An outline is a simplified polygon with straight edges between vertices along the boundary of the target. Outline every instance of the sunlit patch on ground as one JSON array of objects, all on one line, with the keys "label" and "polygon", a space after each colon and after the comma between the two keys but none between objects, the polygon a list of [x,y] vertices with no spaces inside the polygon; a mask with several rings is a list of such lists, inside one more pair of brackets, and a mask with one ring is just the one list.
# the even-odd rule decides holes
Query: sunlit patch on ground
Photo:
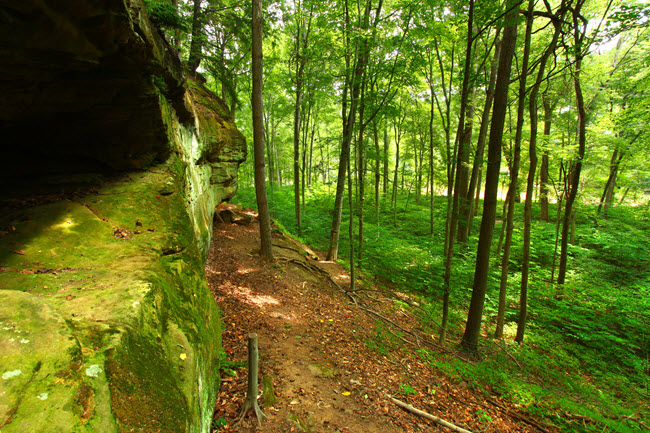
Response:
[{"label": "sunlit patch on ground", "polygon": [[219,288],[222,291],[229,294],[242,302],[260,307],[268,305],[279,305],[280,303],[276,298],[268,295],[261,295],[253,293],[251,289],[247,287],[236,286],[227,281],[222,284]]},{"label": "sunlit patch on ground", "polygon": [[249,268],[245,268],[243,269],[238,269],[237,273],[238,272],[240,274],[247,274],[256,270],[254,269]]}]

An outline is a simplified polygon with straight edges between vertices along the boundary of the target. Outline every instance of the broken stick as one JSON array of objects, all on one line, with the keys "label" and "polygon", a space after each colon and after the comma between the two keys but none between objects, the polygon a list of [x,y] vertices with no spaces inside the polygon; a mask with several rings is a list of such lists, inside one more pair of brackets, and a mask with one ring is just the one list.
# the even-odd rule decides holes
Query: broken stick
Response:
[{"label": "broken stick", "polygon": [[457,426],[446,421],[440,418],[418,409],[409,404],[396,399],[389,395],[385,395],[389,400],[398,406],[412,413],[430,420],[453,431],[464,433],[472,433],[472,432]]},{"label": "broken stick", "polygon": [[258,363],[259,359],[258,354],[258,338],[256,333],[252,333],[248,335],[248,386],[246,398],[243,406],[240,420],[235,424],[239,424],[243,419],[250,409],[253,409],[257,418],[260,427],[262,419],[269,419],[262,411],[259,406],[257,401],[258,395]]}]

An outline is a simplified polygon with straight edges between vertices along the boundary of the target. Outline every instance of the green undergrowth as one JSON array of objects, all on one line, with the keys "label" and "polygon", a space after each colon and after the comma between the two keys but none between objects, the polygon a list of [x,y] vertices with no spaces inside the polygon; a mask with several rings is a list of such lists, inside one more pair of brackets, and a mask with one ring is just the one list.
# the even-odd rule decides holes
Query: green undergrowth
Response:
[{"label": "green undergrowth", "polygon": [[[550,282],[557,278],[556,233],[556,205],[550,205],[551,222],[538,220],[539,208],[534,206],[531,252],[531,277],[529,283],[529,318],[524,345],[513,343],[517,323],[523,234],[523,203],[516,210],[506,310],[505,339],[498,341],[487,337],[493,335],[498,305],[499,265],[495,258],[501,223],[497,221],[484,314],[484,336],[481,340],[481,361],[467,363],[456,358],[421,350],[419,354],[445,373],[488,395],[501,395],[532,415],[543,418],[568,432],[635,432],[643,429],[637,420],[648,425],[650,390],[650,216],[645,208],[619,207],[610,209],[608,218],[597,215],[595,206],[578,206],[574,244],[570,245],[567,280],[563,287]],[[369,194],[364,209],[364,247],[357,265],[363,270],[362,279],[408,293],[420,300],[423,308],[412,311],[420,315],[424,331],[435,337],[439,332],[444,266],[443,246],[445,233],[446,197],[435,197],[432,235],[427,197],[417,206],[413,196],[399,196],[395,214],[388,198],[380,200],[378,218],[373,194]],[[307,192],[302,231],[299,236],[295,221],[292,186],[269,191],[269,205],[272,218],[284,230],[317,249],[327,250],[336,185],[318,185]],[[448,338],[450,346],[458,343],[463,333],[472,284],[480,213],[480,208],[467,243],[455,246],[451,287],[451,302]],[[350,212],[344,206],[339,260],[346,266],[349,259],[348,225]],[[256,206],[253,188],[242,188],[235,200],[246,206]],[[368,343],[380,354],[391,341],[379,327],[379,337]],[[358,250],[358,215],[354,216],[355,246]]]}]

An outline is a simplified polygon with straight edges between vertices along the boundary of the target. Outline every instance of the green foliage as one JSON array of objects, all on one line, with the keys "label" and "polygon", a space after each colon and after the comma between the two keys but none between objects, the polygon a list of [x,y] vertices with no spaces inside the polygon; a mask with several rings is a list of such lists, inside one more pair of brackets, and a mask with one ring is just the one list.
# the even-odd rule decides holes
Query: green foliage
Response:
[{"label": "green foliage", "polygon": [[389,349],[395,348],[401,346],[401,341],[395,333],[390,332],[384,323],[378,320],[375,325],[373,338],[364,340],[365,344],[371,349],[385,356],[389,356]]},{"label": "green foliage", "polygon": [[229,376],[236,376],[236,371],[245,366],[246,366],[246,362],[238,362],[227,360],[225,352],[221,352],[220,368],[223,372],[225,374]]},{"label": "green foliage", "polygon": [[[607,219],[596,217],[594,206],[578,206],[576,242],[570,249],[571,276],[563,288],[550,283],[555,251],[555,222],[533,221],[532,257],[528,327],[525,344],[521,346],[503,342],[484,341],[485,360],[470,364],[419,348],[418,355],[446,373],[478,391],[502,396],[519,405],[532,415],[546,417],[566,431],[587,432],[599,430],[555,415],[559,410],[597,420],[614,431],[635,431],[632,423],[620,421],[621,416],[634,416],[644,410],[643,398],[647,398],[650,349],[650,259],[650,219],[643,216],[644,208],[612,208]],[[365,277],[419,297],[421,308],[412,311],[421,321],[425,333],[437,335],[440,315],[445,198],[436,198],[434,234],[429,236],[429,210],[408,201],[408,196],[398,195],[397,228],[393,223],[392,210],[382,201],[378,221],[370,199],[365,210],[365,244],[361,264]],[[472,279],[476,237],[472,237],[465,246],[458,245],[452,284],[452,301],[449,324],[449,338],[458,340],[463,328]],[[327,249],[333,201],[333,186],[317,185],[308,192],[302,240],[320,249]],[[508,340],[513,338],[516,330],[522,221],[521,205],[517,205],[511,268],[507,301],[505,336]],[[292,188],[275,189],[270,198],[272,216],[289,232],[295,231]],[[387,355],[390,348],[402,343],[379,321],[372,337],[364,342],[378,353]],[[487,334],[494,325],[497,305],[498,267],[490,278],[485,310]],[[237,198],[245,205],[254,205],[254,190],[243,188]],[[340,257],[349,258],[347,235],[341,237]],[[344,208],[343,227],[347,225],[348,212]]]},{"label": "green foliage", "polygon": [[177,8],[172,3],[167,0],[145,0],[145,5],[150,16],[151,21],[158,26],[162,28],[177,29],[187,31],[185,23],[179,14]]},{"label": "green foliage", "polygon": [[227,426],[228,422],[225,418],[221,417],[219,418],[217,418],[213,419],[212,426],[213,429],[220,429],[226,426]]},{"label": "green foliage", "polygon": [[487,423],[491,423],[492,421],[492,419],[484,410],[480,409],[476,411],[476,415],[477,415],[480,422]]},{"label": "green foliage", "polygon": [[407,383],[400,382],[400,389],[402,393],[406,396],[413,395],[413,396],[417,395],[417,392],[413,389],[411,385]]}]

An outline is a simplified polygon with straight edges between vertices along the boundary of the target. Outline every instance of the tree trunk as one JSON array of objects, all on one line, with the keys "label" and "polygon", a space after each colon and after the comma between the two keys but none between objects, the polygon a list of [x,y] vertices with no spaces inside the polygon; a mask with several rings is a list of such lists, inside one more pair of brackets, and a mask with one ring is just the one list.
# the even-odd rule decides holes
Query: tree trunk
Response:
[{"label": "tree trunk", "polygon": [[364,121],[366,84],[364,83],[361,90],[361,96],[359,106],[359,128],[357,142],[358,156],[359,164],[357,172],[358,184],[358,202],[359,222],[358,237],[359,247],[357,255],[358,255],[358,265],[361,270],[362,265],[364,234],[364,217],[365,189],[365,158],[364,135],[366,124]]},{"label": "tree trunk", "polygon": [[[469,1],[467,40],[464,73],[461,98],[460,117],[456,140],[458,144],[453,202],[451,214],[447,224],[445,266],[443,296],[443,311],[440,330],[439,341],[441,345],[445,345],[448,318],[451,271],[459,208],[464,206],[467,191],[468,172],[467,167],[469,159],[469,143],[466,138],[468,133],[466,118],[466,111],[470,111],[468,107],[469,102],[469,77],[471,69],[474,0]],[[471,122],[468,129],[471,131]]]},{"label": "tree trunk", "polygon": [[381,180],[380,167],[380,151],[378,131],[378,126],[375,120],[373,123],[373,133],[375,152],[375,170],[374,168],[375,176],[375,212],[376,216],[377,224],[379,224],[379,218],[380,208],[379,204],[380,196],[380,184]]},{"label": "tree trunk", "polygon": [[258,425],[261,426],[261,421],[269,418],[263,413],[258,404],[258,386],[259,360],[258,337],[255,333],[248,334],[248,376],[247,391],[242,411],[240,420],[237,424],[242,420],[249,410],[253,410],[258,421]]},{"label": "tree trunk", "polygon": [[[474,106],[474,102],[475,92],[473,86],[469,91],[467,106],[467,115],[465,119],[465,129],[461,138],[463,142],[459,147],[459,156],[458,160],[461,161],[461,151],[462,153],[462,169],[457,171],[460,176],[458,180],[460,186],[459,190],[460,198],[459,196],[458,210],[459,214],[457,218],[458,227],[457,232],[457,242],[464,242],[467,240],[468,226],[468,216],[470,212],[472,197],[473,199],[473,191],[470,187],[470,181],[469,160],[471,143],[473,126]],[[480,159],[482,160],[482,154]]]},{"label": "tree trunk", "polygon": [[262,9],[261,0],[253,0],[252,32],[252,114],[254,149],[254,172],[256,195],[259,217],[261,244],[260,253],[263,258],[273,259],[270,220],[265,182],[264,141],[263,108],[263,77],[262,28]]},{"label": "tree trunk", "polygon": [[[540,169],[540,207],[541,211],[540,216],[541,220],[548,222],[549,218],[548,205],[549,207],[548,196],[549,191],[548,189],[549,175],[548,177],[549,161],[548,149],[544,148],[542,156],[542,161]],[[552,109],[547,97],[543,96],[544,116],[544,136],[548,139],[550,137],[552,117]]]},{"label": "tree trunk", "polygon": [[[477,140],[477,144],[471,176],[468,191],[467,200],[468,204],[466,212],[463,216],[465,223],[458,233],[458,242],[465,242],[469,236],[471,226],[472,226],[476,203],[478,199],[480,187],[480,174],[484,159],[485,147],[490,117],[490,109],[494,96],[494,89],[496,81],[497,66],[499,57],[501,44],[499,40],[500,30],[496,34],[495,53],[491,66],[489,80],[484,107],[481,119],[481,124]],[[474,195],[476,189],[476,199]]]},{"label": "tree trunk", "polygon": [[[429,158],[430,194],[430,220],[429,235],[433,237],[434,231],[434,198],[435,194],[434,189],[434,131],[433,123],[434,117],[434,100],[433,95],[431,95],[429,119]],[[431,89],[432,94],[434,89]]]},{"label": "tree trunk", "polygon": [[465,350],[474,351],[478,350],[478,340],[480,333],[489,266],[490,250],[493,234],[496,212],[498,186],[501,161],[501,144],[507,108],[507,97],[512,61],[516,43],[517,33],[517,0],[508,0],[507,5],[508,12],[505,19],[506,25],[503,36],[501,53],[499,61],[490,133],[488,144],[488,159],[483,213],[479,238],[473,288],[468,314],[468,318],[462,341],[462,345]]},{"label": "tree trunk", "polygon": [[300,44],[300,26],[298,26],[298,34],[296,38],[296,48],[297,52],[295,81],[296,91],[294,112],[293,135],[293,143],[294,187],[294,206],[298,235],[302,234],[300,195],[300,137],[302,94],[302,80],[304,68],[304,63],[301,59],[299,54]]},{"label": "tree trunk", "polygon": [[[522,272],[520,290],[520,308],[516,335],[515,341],[521,344],[524,338],[527,316],[528,283],[529,279],[530,263],[530,255],[532,212],[532,205],[535,186],[536,169],[538,160],[536,145],[537,142],[538,120],[537,97],[546,71],[546,64],[551,54],[555,52],[556,47],[561,31],[561,27],[556,24],[554,35],[551,42],[540,59],[539,68],[536,81],[531,89],[529,97],[529,112],[531,128],[530,131],[529,150],[530,166],[527,179],[526,192],[526,199],[524,207],[524,236],[522,266]],[[549,120],[548,127],[548,131],[550,134],[550,120],[545,116],[544,134],[547,134],[547,119]],[[562,14],[557,21],[561,21]],[[561,6],[560,10],[565,10]]]},{"label": "tree trunk", "polygon": [[580,21],[580,10],[583,3],[580,0],[573,11],[574,27],[575,55],[574,73],[573,77],[578,115],[578,152],[572,172],[569,192],[567,196],[563,221],[560,260],[558,272],[558,284],[564,285],[565,281],[567,268],[568,246],[569,231],[574,203],[577,196],[582,165],[585,153],[586,143],[586,117],[587,115],[581,85],[581,69],[583,56],[582,45],[586,31],[586,25]]},{"label": "tree trunk", "polygon": [[616,178],[618,173],[618,169],[622,160],[625,155],[625,151],[620,151],[615,148],[610,163],[610,172],[597,211],[599,215],[603,206],[604,206],[605,216],[607,216],[608,209],[612,202],[614,189],[616,185]]},{"label": "tree trunk", "polygon": [[192,30],[192,36],[190,44],[190,48],[187,66],[192,73],[196,72],[201,60],[203,42],[203,38],[201,8],[201,0],[193,0]]},{"label": "tree trunk", "polygon": [[[350,19],[347,1],[345,7],[345,33],[347,51],[346,58],[346,73],[342,106],[343,132],[335,201],[334,208],[334,214],[330,236],[330,244],[326,260],[336,260],[338,256],[338,249],[343,199],[346,177],[346,172],[350,158],[350,147],[354,128],[358,97],[360,93],[362,77],[368,60],[367,45],[363,39],[360,43],[361,47],[355,50],[354,67],[350,65],[351,48],[350,35]],[[367,3],[361,28],[367,30],[370,14],[370,4]],[[348,89],[350,89],[350,104],[349,113],[347,113],[347,97]],[[375,13],[380,14],[381,0]]]},{"label": "tree trunk", "polygon": [[387,194],[389,178],[389,165],[388,161],[389,149],[388,126],[388,121],[384,126],[384,139],[383,146],[384,150],[383,157],[383,190],[384,198]]},{"label": "tree trunk", "polygon": [[529,0],[528,9],[526,17],[526,28],[524,37],[523,58],[521,67],[518,99],[517,118],[511,172],[511,176],[508,195],[509,196],[508,213],[506,220],[506,231],[505,242],[501,264],[501,273],[499,293],[499,301],[497,319],[495,333],[494,337],[498,339],[503,338],[503,330],[505,319],[505,311],[509,265],[512,242],[512,236],[514,224],[514,210],[516,198],[519,194],[518,183],[518,178],[520,162],[521,148],[526,102],[526,87],[528,66],[530,55],[530,50],[533,21],[533,14],[534,0]]},{"label": "tree trunk", "polygon": [[400,152],[399,148],[401,135],[401,119],[398,124],[399,125],[395,125],[395,145],[396,149],[395,156],[395,167],[393,183],[392,199],[391,199],[393,210],[393,224],[396,228],[397,224],[397,196],[398,180]]}]

